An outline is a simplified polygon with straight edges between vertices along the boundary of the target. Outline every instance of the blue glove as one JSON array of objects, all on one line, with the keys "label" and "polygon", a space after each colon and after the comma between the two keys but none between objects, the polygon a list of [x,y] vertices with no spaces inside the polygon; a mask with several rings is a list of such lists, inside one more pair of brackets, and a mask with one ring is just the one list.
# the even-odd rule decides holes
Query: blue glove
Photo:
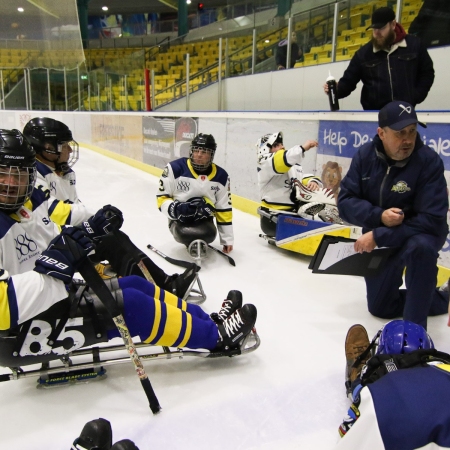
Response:
[{"label": "blue glove", "polygon": [[80,228],[87,233],[90,238],[93,239],[99,238],[113,231],[120,229],[123,223],[123,214],[119,209],[111,205],[106,205],[98,211],[95,215],[90,217],[87,221],[83,222]]},{"label": "blue glove", "polygon": [[212,207],[206,203],[204,199],[200,197],[196,197],[187,202],[181,202],[176,200],[170,204],[168,211],[169,216],[174,220],[177,220],[183,223],[191,223],[200,220],[208,218],[213,216],[214,212]]},{"label": "blue glove", "polygon": [[95,247],[91,239],[87,236],[85,232],[75,227],[62,229],[62,233],[52,240],[47,248],[39,257],[36,261],[34,270],[39,273],[54,277],[63,281],[66,285],[70,282],[77,267]]}]

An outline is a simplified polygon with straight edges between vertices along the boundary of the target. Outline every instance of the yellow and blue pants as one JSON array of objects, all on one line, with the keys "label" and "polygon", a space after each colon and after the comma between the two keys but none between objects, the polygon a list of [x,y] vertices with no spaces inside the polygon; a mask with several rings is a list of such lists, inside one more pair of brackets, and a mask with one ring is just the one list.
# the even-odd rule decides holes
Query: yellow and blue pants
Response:
[{"label": "yellow and blue pants", "polygon": [[[124,318],[132,336],[139,336],[142,342],[159,346],[215,349],[219,338],[217,325],[213,322],[209,315],[202,310],[198,305],[189,304],[172,294],[159,288],[159,287],[139,276],[128,276],[118,279],[119,285],[123,293],[124,303]],[[108,333],[108,339],[119,336],[119,332],[111,329]]]}]

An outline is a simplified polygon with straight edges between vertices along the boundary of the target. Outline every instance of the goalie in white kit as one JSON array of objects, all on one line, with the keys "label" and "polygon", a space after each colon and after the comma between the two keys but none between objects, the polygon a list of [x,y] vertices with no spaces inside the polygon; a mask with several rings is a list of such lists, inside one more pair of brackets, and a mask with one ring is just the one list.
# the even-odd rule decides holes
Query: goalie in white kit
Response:
[{"label": "goalie in white kit", "polygon": [[323,185],[320,179],[312,174],[303,174],[301,163],[305,152],[319,145],[316,140],[308,140],[302,145],[296,145],[288,150],[284,148],[282,131],[271,134],[267,134],[258,139],[256,146],[258,159],[258,183],[260,192],[261,204],[259,210],[261,217],[261,230],[270,237],[275,237],[276,231],[276,216],[281,213],[293,213],[312,220],[341,223],[338,216],[334,197],[332,191],[328,189],[323,189]]},{"label": "goalie in white kit", "polygon": [[[214,241],[218,230],[223,252],[228,253],[232,251],[234,242],[232,222],[232,208],[229,176],[225,170],[213,163],[213,161],[217,146],[213,135],[199,133],[193,140],[191,144],[189,158],[181,158],[171,162],[166,166],[159,182],[159,191],[157,195],[157,205],[160,210],[169,220],[169,228],[176,241],[188,246],[194,241],[201,240],[208,244]],[[214,218],[216,219],[217,229],[214,224]]]},{"label": "goalie in white kit", "polygon": [[[72,131],[63,122],[47,117],[37,117],[30,120],[24,127],[23,134],[36,152],[36,160],[37,177],[36,186],[43,190],[48,190],[50,194],[49,203],[49,209],[54,217],[61,221],[70,220],[71,225],[80,225],[95,213],[79,199],[76,187],[76,174],[72,168],[79,158],[79,145],[73,138]],[[97,242],[96,253],[96,262],[107,260],[109,265],[97,264],[98,271],[109,277],[116,275],[120,276],[133,275],[142,276],[142,272],[137,266],[135,261],[119,243],[113,234],[109,234]],[[198,267],[194,264],[182,274],[168,275],[160,268],[143,252],[134,245],[126,234],[121,231],[117,231],[123,239],[127,241],[127,245],[133,248],[143,262],[155,283],[161,288],[183,297],[195,278]]]},{"label": "goalie in white kit", "polygon": [[[106,341],[119,335],[115,325],[102,308],[100,301],[92,294],[89,302],[84,296],[75,306],[80,322],[72,334],[79,337],[69,344],[57,340],[65,333],[62,327],[51,344],[48,333],[69,321],[69,311],[73,311],[72,280],[73,275],[94,249],[96,240],[121,224],[121,212],[115,208],[104,207],[79,227],[66,226],[71,222],[60,222],[50,213],[46,193],[34,187],[36,174],[34,150],[18,130],[0,130],[0,366],[11,367],[41,362],[38,358],[56,359],[62,354],[84,346]],[[221,352],[238,348],[240,344],[251,331],[256,320],[256,308],[249,304],[242,306],[242,294],[238,291],[230,291],[219,312],[210,316],[197,305],[188,303],[142,278],[132,275],[112,280],[108,286],[121,309],[132,336],[139,336],[143,343],[174,347],[202,348]],[[89,303],[88,308],[82,309],[85,301]]]}]

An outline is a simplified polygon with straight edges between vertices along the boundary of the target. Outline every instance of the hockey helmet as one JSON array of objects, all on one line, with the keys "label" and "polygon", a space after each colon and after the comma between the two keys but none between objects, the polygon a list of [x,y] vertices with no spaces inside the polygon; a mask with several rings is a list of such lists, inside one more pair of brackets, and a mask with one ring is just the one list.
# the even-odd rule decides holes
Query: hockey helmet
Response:
[{"label": "hockey helmet", "polygon": [[[52,161],[55,165],[56,170],[66,172],[75,164],[79,157],[79,145],[73,138],[71,130],[63,123],[57,120],[45,117],[32,118],[24,127],[23,133],[38,154],[42,154],[43,151],[52,154],[58,155],[57,161]],[[62,152],[64,145],[70,145],[71,152],[67,161],[60,162],[59,158]]]},{"label": "hockey helmet", "polygon": [[263,160],[268,158],[271,154],[271,150],[273,145],[277,143],[283,144],[283,136],[282,132],[278,132],[271,134],[267,134],[263,136],[258,140],[256,144],[258,157],[258,163],[261,163]]},{"label": "hockey helmet", "polygon": [[394,320],[389,322],[382,328],[376,352],[376,354],[398,354],[409,353],[421,349],[433,349],[434,347],[433,341],[426,331],[422,326],[406,320]]},{"label": "hockey helmet", "polygon": [[15,129],[12,130],[0,129],[0,210],[9,214],[15,212],[25,203],[32,193],[36,179],[36,165],[35,158],[36,154],[34,149],[24,137],[21,132]]},{"label": "hockey helmet", "polygon": [[[191,143],[189,156],[191,164],[194,169],[199,171],[203,171],[209,168],[212,164],[215,153],[217,146],[213,135],[201,133],[194,137]],[[209,152],[210,157],[208,162],[204,163],[195,162],[193,156],[194,151],[200,151]]]}]

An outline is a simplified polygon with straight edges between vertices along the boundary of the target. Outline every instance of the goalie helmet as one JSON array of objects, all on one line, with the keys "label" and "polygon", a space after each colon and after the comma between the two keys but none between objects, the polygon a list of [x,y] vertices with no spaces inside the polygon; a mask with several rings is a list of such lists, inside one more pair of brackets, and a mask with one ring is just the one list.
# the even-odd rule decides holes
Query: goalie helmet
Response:
[{"label": "goalie helmet", "polygon": [[[79,145],[73,138],[71,130],[63,123],[57,120],[45,117],[31,119],[25,126],[23,132],[24,135],[33,147],[37,153],[41,154],[43,158],[46,159],[42,154],[44,151],[48,153],[58,155],[57,161],[49,161],[55,164],[55,169],[64,173],[68,171],[77,161],[79,157]],[[59,159],[63,150],[63,145],[69,145],[71,150],[67,161],[60,162]]]},{"label": "goalie helmet", "polygon": [[278,132],[271,134],[267,134],[261,137],[256,143],[258,159],[258,163],[259,163],[271,156],[271,151],[272,147],[275,143],[279,143],[283,144],[283,136],[282,132]]},{"label": "goalie helmet", "polygon": [[422,326],[406,320],[394,320],[389,322],[382,328],[376,352],[376,354],[398,354],[409,353],[421,349],[434,349],[434,344],[431,338]]},{"label": "goalie helmet", "polygon": [[[208,169],[212,164],[216,149],[217,145],[213,136],[209,134],[200,133],[192,140],[190,148],[189,158],[192,166],[195,170],[199,171],[203,171]],[[203,163],[199,162],[195,162],[193,156],[194,151],[199,151],[208,152],[210,156],[208,162]]]},{"label": "goalie helmet", "polygon": [[36,179],[36,167],[35,158],[36,154],[33,148],[20,132],[14,129],[10,130],[0,129],[0,210],[8,214],[15,212],[27,201],[33,190]]}]

